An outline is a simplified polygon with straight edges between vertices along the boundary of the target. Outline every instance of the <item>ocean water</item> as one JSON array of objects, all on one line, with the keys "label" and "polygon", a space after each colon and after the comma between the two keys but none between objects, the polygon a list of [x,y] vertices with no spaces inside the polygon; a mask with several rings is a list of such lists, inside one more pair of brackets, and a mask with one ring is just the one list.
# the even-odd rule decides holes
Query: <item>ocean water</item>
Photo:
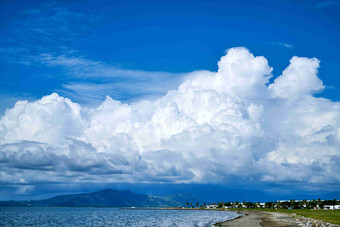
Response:
[{"label": "ocean water", "polygon": [[170,226],[174,227],[207,226],[211,226],[215,223],[233,219],[241,215],[233,212],[228,212],[204,210],[162,210],[140,209],[128,209],[106,208],[72,208],[38,207],[7,207],[5,208],[0,208],[0,226],[118,226],[116,227],[136,226],[140,227],[145,226]]}]

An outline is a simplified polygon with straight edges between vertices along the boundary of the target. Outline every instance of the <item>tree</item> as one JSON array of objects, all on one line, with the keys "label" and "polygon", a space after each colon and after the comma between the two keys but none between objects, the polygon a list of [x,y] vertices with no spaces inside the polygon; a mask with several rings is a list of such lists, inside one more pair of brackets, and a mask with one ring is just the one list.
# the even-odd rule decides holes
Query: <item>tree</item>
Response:
[{"label": "tree", "polygon": [[225,201],[224,206],[230,207],[228,206],[231,206],[231,202],[229,201],[227,202],[226,203]]},{"label": "tree", "polygon": [[199,202],[197,202],[196,205],[197,208],[199,206]]},{"label": "tree", "polygon": [[269,209],[273,208],[273,202],[266,202],[265,204],[265,208],[271,208]]},{"label": "tree", "polygon": [[254,203],[250,202],[246,202],[243,204],[247,207],[245,208],[254,208],[255,207]]},{"label": "tree", "polygon": [[303,199],[305,200],[302,200],[302,206],[303,208],[307,207],[307,200]]},{"label": "tree", "polygon": [[294,209],[299,209],[300,208],[299,203],[294,200],[296,199],[292,199],[291,201],[290,199],[290,207],[292,207]]},{"label": "tree", "polygon": [[316,207],[317,203],[317,202],[314,198],[313,200],[309,202],[309,208],[313,208],[312,209]]}]

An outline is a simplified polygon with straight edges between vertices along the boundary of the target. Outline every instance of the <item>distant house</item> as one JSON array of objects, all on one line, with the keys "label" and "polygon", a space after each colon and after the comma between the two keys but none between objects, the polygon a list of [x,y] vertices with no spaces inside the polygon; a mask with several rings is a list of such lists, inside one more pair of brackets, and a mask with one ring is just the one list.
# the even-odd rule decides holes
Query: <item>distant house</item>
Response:
[{"label": "distant house", "polygon": [[340,209],[340,205],[324,205],[324,209],[333,210]]},{"label": "distant house", "polygon": [[206,206],[208,207],[206,208],[211,209],[215,209],[219,206],[215,203],[212,203]]},{"label": "distant house", "polygon": [[265,203],[258,203],[256,207],[259,208],[264,208],[265,207]]}]

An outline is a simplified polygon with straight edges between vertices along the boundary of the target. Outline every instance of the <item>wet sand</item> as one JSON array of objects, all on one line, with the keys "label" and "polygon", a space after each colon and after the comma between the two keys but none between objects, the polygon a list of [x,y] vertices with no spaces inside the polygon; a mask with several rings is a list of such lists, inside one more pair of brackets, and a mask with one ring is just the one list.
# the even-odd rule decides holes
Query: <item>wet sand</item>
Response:
[{"label": "wet sand", "polygon": [[217,226],[226,227],[280,227],[297,227],[299,226],[297,221],[292,217],[287,214],[281,213],[275,213],[260,211],[252,211],[246,210],[248,211],[239,211],[238,213],[245,215],[236,219],[218,224]]}]

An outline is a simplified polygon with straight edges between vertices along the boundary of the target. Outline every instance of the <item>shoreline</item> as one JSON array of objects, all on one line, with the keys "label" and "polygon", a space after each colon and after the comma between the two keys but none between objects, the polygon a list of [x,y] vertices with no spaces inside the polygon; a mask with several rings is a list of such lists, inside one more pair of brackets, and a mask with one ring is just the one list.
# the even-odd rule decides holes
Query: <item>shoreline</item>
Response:
[{"label": "shoreline", "polygon": [[253,227],[279,227],[283,226],[288,227],[314,226],[325,227],[335,227],[340,226],[336,224],[332,224],[327,222],[311,218],[304,217],[293,213],[292,214],[276,212],[261,211],[255,210],[241,210],[237,211],[233,211],[243,215],[231,220],[214,224],[215,226],[224,227],[243,227],[241,226],[248,227],[246,226]]},{"label": "shoreline", "polygon": [[245,210],[243,211],[234,211],[236,212],[243,215],[231,220],[226,221],[224,222],[216,223],[215,226],[224,227],[248,227],[246,226],[253,227],[261,227],[265,226],[270,227],[281,227],[279,226],[296,227],[301,226],[296,220],[296,219],[289,215],[284,213],[274,213],[262,211],[253,211]]}]

